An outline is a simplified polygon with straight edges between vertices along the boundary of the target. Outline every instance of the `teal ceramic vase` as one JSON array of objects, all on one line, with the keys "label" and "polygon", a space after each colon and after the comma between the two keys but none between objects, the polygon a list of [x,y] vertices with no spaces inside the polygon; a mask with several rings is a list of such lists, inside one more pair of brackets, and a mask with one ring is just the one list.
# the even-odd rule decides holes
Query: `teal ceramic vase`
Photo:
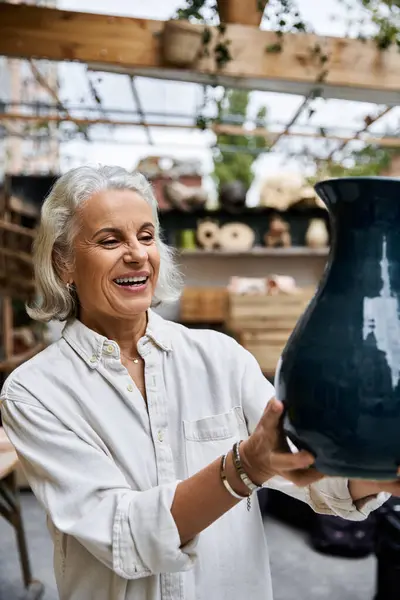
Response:
[{"label": "teal ceramic vase", "polygon": [[324,181],[316,184],[316,190],[328,208],[331,225],[331,246],[326,268],[315,295],[294,330],[282,354],[275,376],[276,395],[285,405],[284,430],[297,447],[309,449],[316,456],[316,468],[326,475],[377,480],[396,479],[400,454],[400,179],[377,177],[358,177]]}]

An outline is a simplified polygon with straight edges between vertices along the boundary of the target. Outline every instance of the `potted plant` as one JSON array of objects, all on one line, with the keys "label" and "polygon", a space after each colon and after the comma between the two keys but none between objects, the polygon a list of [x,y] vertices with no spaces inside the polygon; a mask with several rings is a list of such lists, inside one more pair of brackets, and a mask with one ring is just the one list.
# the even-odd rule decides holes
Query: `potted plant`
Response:
[{"label": "potted plant", "polygon": [[164,59],[166,63],[179,67],[189,68],[199,57],[213,57],[216,69],[221,70],[232,59],[229,49],[230,40],[225,39],[226,24],[222,22],[216,27],[218,33],[213,37],[209,24],[213,23],[218,14],[218,6],[216,1],[207,7],[206,15],[202,12],[206,5],[206,0],[186,0],[185,7],[178,10],[174,18],[167,22],[164,29],[163,44]]},{"label": "potted plant", "polygon": [[260,26],[267,0],[217,0],[218,10],[221,22],[226,23],[234,23],[253,26]]},{"label": "potted plant", "polygon": [[195,62],[201,51],[203,41],[204,27],[200,26],[196,27],[186,19],[172,19],[166,22],[163,32],[163,54],[165,63],[179,67],[189,67]]}]

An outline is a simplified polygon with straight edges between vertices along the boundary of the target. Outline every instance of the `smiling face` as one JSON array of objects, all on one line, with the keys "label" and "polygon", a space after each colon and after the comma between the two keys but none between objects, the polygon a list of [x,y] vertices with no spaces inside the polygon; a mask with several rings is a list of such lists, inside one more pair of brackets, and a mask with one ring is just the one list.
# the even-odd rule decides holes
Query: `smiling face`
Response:
[{"label": "smiling face", "polygon": [[75,285],[80,304],[80,319],[87,324],[109,318],[129,320],[146,311],[150,306],[159,274],[160,256],[155,240],[155,230],[154,219],[151,207],[138,193],[128,190],[106,190],[91,197],[78,213],[78,220],[79,229],[74,241],[74,264],[64,278]]}]

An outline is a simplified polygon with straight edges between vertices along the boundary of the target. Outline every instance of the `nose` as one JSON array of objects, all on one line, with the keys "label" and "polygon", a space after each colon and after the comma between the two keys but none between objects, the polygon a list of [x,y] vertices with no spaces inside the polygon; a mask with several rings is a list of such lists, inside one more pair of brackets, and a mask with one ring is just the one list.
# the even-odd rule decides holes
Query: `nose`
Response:
[{"label": "nose", "polygon": [[146,247],[141,244],[138,240],[133,240],[126,246],[126,250],[124,254],[123,258],[126,263],[132,263],[141,264],[147,261],[148,255]]}]

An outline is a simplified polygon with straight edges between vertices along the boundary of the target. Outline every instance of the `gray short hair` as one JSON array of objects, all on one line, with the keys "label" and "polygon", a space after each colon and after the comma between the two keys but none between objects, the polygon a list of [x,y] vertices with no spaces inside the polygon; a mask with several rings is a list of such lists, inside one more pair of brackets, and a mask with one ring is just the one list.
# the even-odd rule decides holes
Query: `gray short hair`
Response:
[{"label": "gray short hair", "polygon": [[129,172],[119,166],[82,166],[69,171],[58,179],[43,204],[41,214],[41,220],[33,248],[34,271],[38,297],[34,304],[27,306],[27,311],[30,317],[38,321],[47,322],[53,319],[62,321],[76,314],[76,300],[60,277],[61,270],[71,259],[72,243],[77,231],[75,218],[78,208],[93,195],[105,190],[131,190],[137,192],[152,208],[156,229],[155,236],[160,255],[160,271],[152,306],[165,302],[173,302],[179,298],[182,287],[182,279],[174,259],[174,251],[161,240],[157,203],[150,184],[142,174]]}]

